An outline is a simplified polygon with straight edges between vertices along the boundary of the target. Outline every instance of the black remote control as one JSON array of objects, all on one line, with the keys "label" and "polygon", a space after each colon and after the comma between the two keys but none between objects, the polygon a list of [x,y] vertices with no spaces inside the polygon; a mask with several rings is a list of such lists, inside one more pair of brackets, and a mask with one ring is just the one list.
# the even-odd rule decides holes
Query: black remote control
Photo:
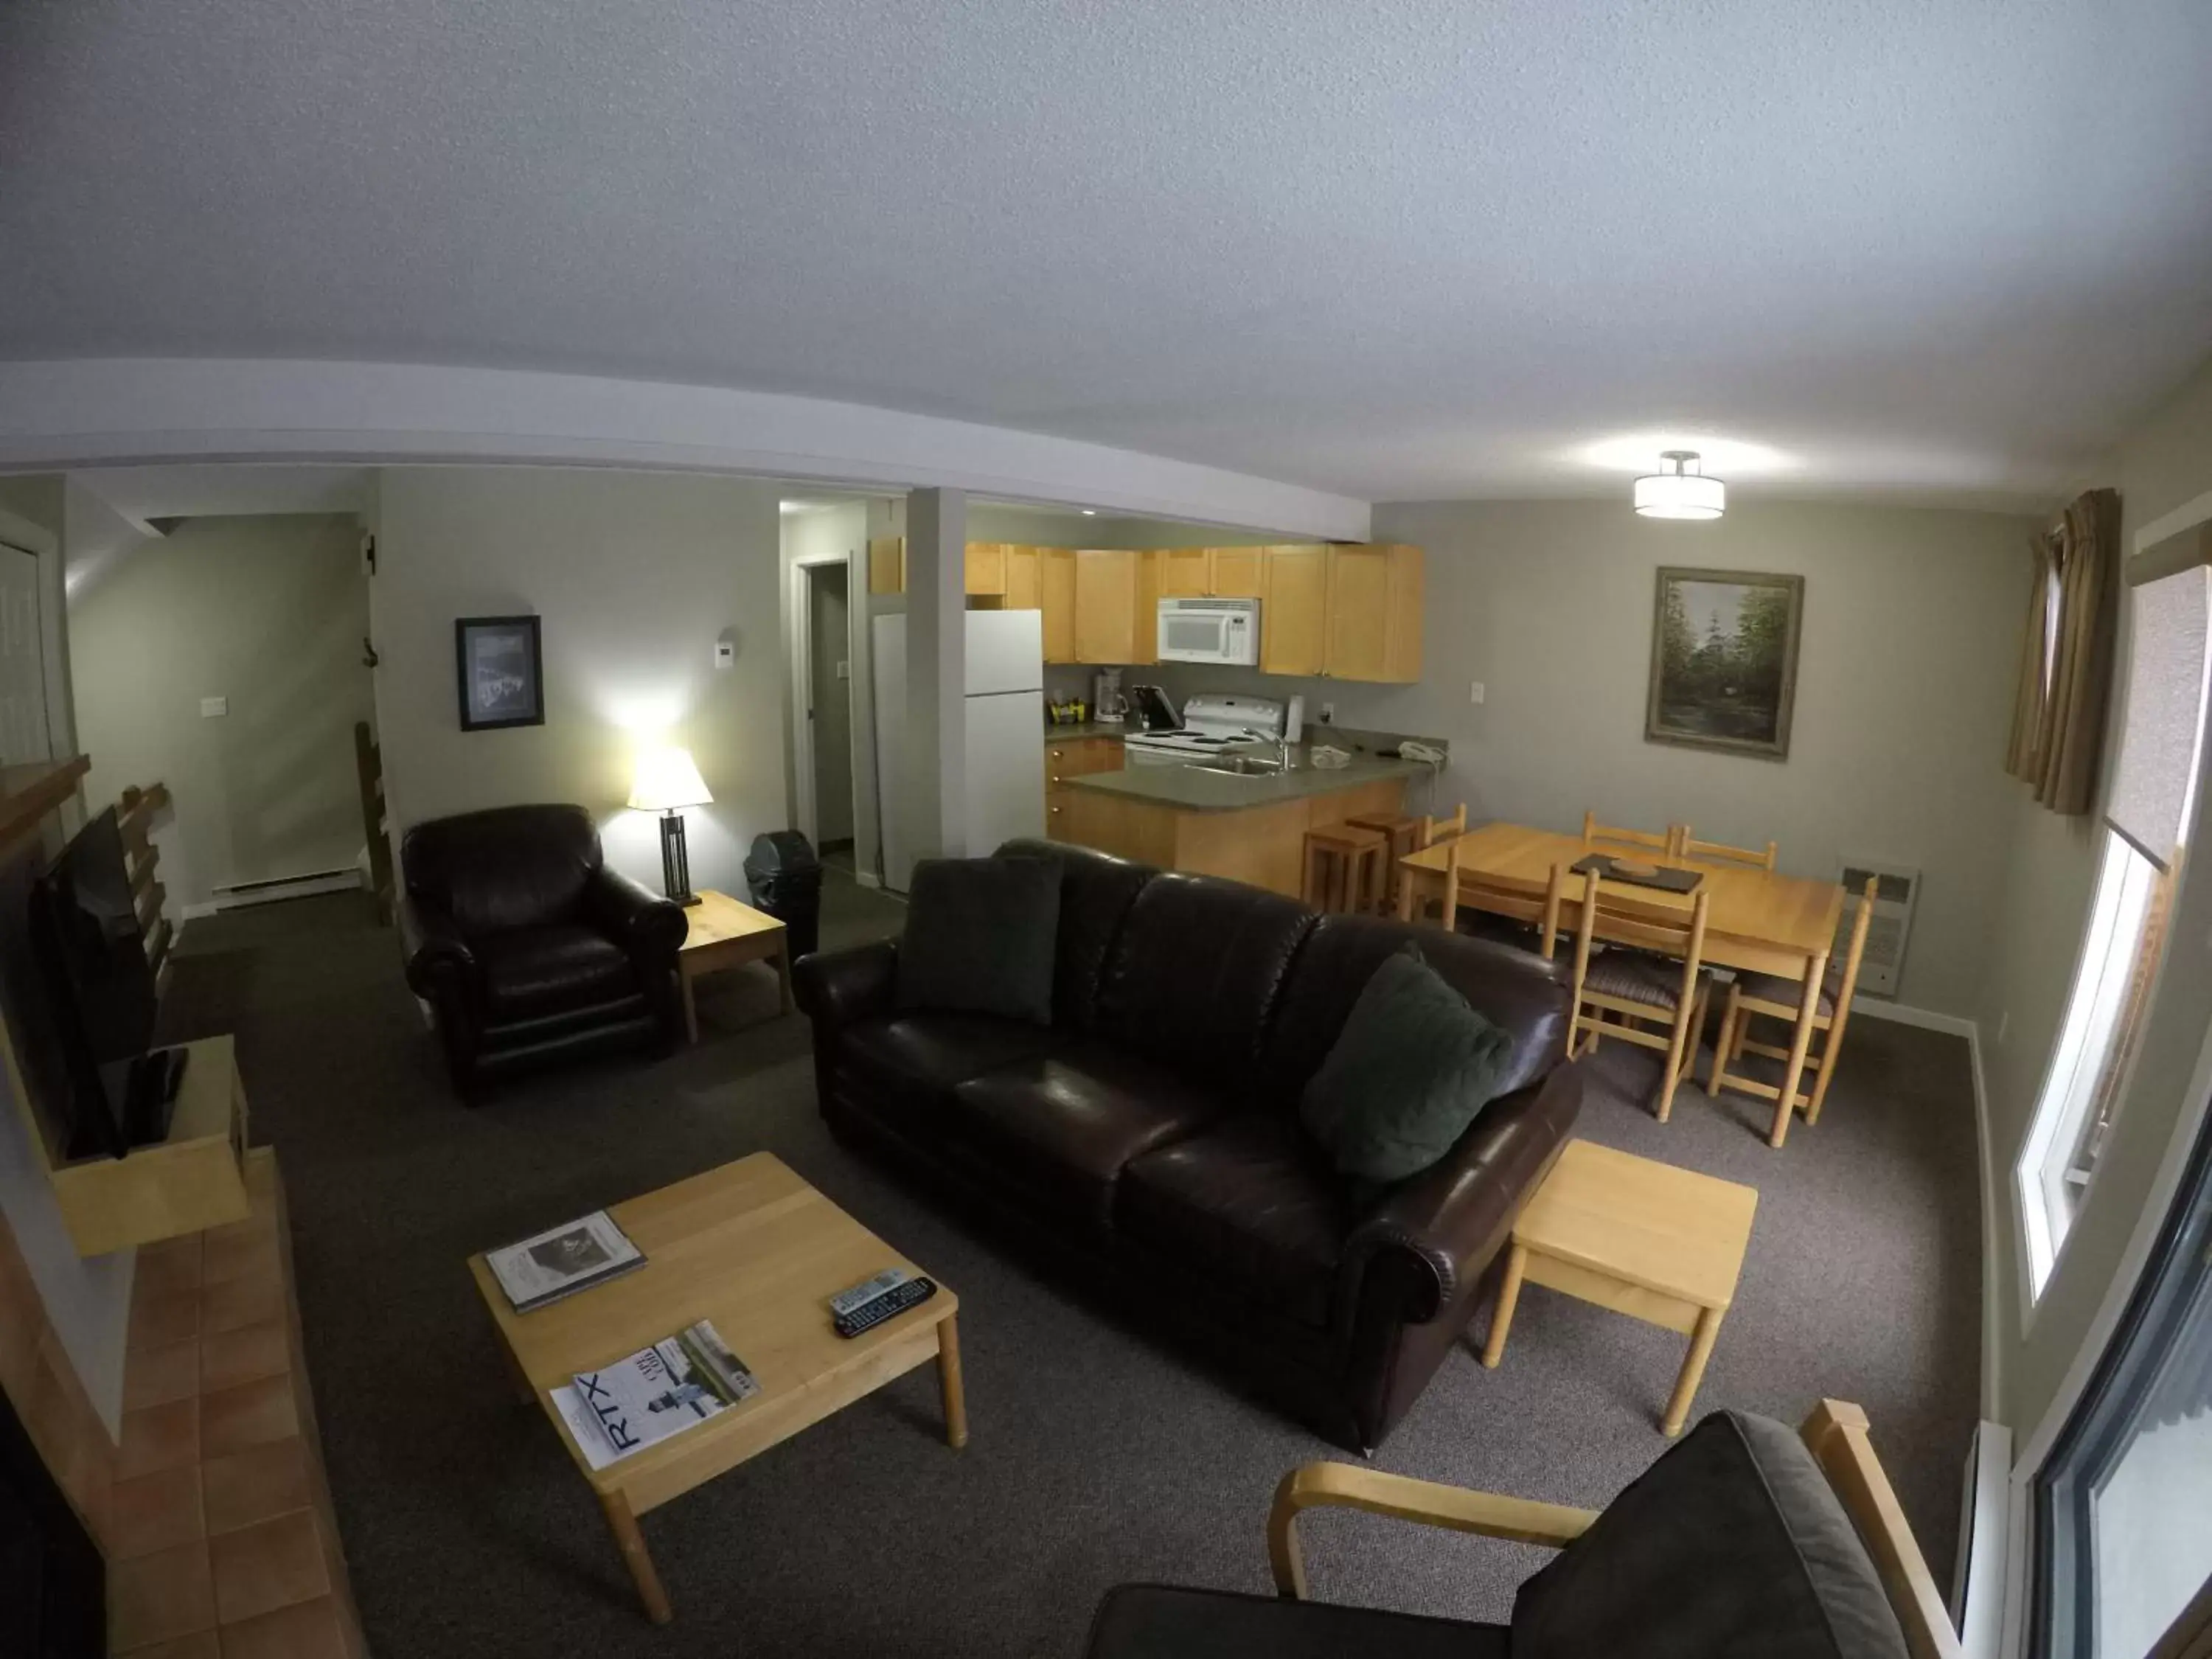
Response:
[{"label": "black remote control", "polygon": [[840,1336],[850,1340],[933,1296],[938,1289],[933,1280],[922,1276],[902,1281],[850,1310],[835,1316],[835,1328]]}]

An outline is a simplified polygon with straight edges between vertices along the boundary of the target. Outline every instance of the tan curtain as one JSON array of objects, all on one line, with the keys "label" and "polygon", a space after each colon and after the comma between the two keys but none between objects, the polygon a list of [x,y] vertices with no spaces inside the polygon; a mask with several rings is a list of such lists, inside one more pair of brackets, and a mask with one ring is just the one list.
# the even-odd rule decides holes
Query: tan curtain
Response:
[{"label": "tan curtain", "polygon": [[2007,765],[2009,774],[2032,784],[2038,803],[2068,816],[2087,814],[2094,802],[2111,674],[2118,567],[2119,504],[2116,491],[2103,489],[2087,493],[2072,503],[2038,543]]}]

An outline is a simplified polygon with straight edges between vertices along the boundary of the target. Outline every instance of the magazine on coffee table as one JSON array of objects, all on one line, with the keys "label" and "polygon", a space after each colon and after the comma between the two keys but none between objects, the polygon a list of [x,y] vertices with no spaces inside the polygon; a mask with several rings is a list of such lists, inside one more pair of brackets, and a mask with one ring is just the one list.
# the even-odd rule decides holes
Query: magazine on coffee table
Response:
[{"label": "magazine on coffee table", "polygon": [[589,1467],[596,1470],[716,1415],[759,1392],[759,1382],[707,1321],[699,1322],[680,1333],[596,1371],[575,1374],[573,1383],[552,1390],[555,1404]]},{"label": "magazine on coffee table", "polygon": [[518,1312],[529,1312],[644,1266],[647,1258],[604,1209],[504,1248],[486,1251],[486,1264]]}]

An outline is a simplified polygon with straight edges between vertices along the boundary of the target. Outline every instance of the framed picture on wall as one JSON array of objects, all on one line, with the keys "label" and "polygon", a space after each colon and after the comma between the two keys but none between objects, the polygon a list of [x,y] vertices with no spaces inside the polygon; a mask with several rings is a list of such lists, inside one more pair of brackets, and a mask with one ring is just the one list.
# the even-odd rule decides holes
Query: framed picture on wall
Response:
[{"label": "framed picture on wall", "polygon": [[543,725],[544,717],[539,617],[533,616],[458,618],[455,628],[461,730],[467,732]]},{"label": "framed picture on wall", "polygon": [[1679,568],[1660,568],[1657,584],[1646,717],[1646,740],[1784,761],[1789,754],[1804,581],[1802,576]]}]

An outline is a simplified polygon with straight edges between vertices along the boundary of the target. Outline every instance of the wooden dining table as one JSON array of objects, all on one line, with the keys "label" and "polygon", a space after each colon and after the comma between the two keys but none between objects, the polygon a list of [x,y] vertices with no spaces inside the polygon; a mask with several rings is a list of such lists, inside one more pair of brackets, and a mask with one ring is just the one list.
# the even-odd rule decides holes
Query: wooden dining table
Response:
[{"label": "wooden dining table", "polygon": [[[1784,876],[1747,866],[1640,853],[1635,855],[1657,866],[1698,870],[1709,900],[1702,960],[1708,965],[1776,975],[1802,983],[1804,991],[1792,1036],[1771,1144],[1780,1146],[1809,1049],[1820,990],[1846,895],[1840,884]],[[1445,875],[1456,850],[1461,908],[1488,910],[1525,921],[1543,904],[1553,866],[1572,864],[1597,849],[1577,835],[1505,823],[1492,823],[1401,857],[1398,915],[1410,921],[1424,901],[1442,898]]]}]

